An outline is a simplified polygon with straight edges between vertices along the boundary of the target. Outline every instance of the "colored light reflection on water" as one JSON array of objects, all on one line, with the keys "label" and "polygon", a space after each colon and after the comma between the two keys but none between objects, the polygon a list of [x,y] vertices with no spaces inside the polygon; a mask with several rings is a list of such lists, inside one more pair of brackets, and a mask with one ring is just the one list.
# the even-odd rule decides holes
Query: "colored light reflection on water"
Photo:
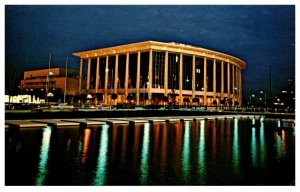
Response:
[{"label": "colored light reflection on water", "polygon": [[190,122],[186,121],[185,123],[184,121],[184,136],[183,140],[184,146],[183,144],[182,159],[182,165],[183,179],[185,184],[188,184],[189,182],[190,164],[190,131],[189,133],[190,126]]},{"label": "colored light reflection on water", "polygon": [[255,120],[243,118],[239,119],[228,119],[187,121],[172,123],[149,123],[133,125],[120,125],[112,126],[106,125],[90,128],[55,128],[47,127],[43,129],[22,129],[18,133],[6,132],[5,181],[7,185],[288,185],[292,184],[295,178],[295,140],[294,127],[283,128],[283,123],[280,128],[277,121],[265,119]]},{"label": "colored light reflection on water", "polygon": [[233,170],[236,176],[239,175],[240,171],[240,153],[239,140],[238,123],[238,119],[234,119],[233,135],[233,139],[232,150],[233,151],[232,156],[232,160]]},{"label": "colored light reflection on water", "polygon": [[99,141],[99,153],[97,161],[96,175],[92,184],[95,185],[103,185],[105,184],[106,174],[107,157],[108,145],[109,138],[108,133],[109,127],[110,126],[106,125],[102,127],[101,133],[101,137]]},{"label": "colored light reflection on water", "polygon": [[201,184],[205,184],[206,167],[205,158],[205,120],[201,120],[200,123],[200,128],[199,145],[199,153],[198,160],[199,182]]},{"label": "colored light reflection on water", "polygon": [[51,127],[45,127],[47,128],[43,128],[43,133],[41,147],[39,159],[38,169],[36,178],[35,185],[43,185],[48,172],[47,167],[48,157],[50,144],[51,132],[52,132]]},{"label": "colored light reflection on water", "polygon": [[251,156],[252,164],[255,168],[257,165],[257,150],[256,135],[256,129],[254,126],[252,129],[251,145]]},{"label": "colored light reflection on water", "polygon": [[150,134],[149,136],[150,130],[150,124],[148,123],[146,123],[144,129],[143,139],[142,148],[141,161],[140,170],[141,174],[140,178],[140,182],[142,185],[146,185],[148,181],[149,167],[148,163],[149,159],[149,152]]},{"label": "colored light reflection on water", "polygon": [[266,149],[265,140],[265,136],[264,131],[265,133],[264,123],[264,119],[262,118],[260,122],[260,133],[259,137],[260,145],[259,144],[260,148],[259,146],[260,152],[260,163],[262,167],[265,167],[266,155]]}]

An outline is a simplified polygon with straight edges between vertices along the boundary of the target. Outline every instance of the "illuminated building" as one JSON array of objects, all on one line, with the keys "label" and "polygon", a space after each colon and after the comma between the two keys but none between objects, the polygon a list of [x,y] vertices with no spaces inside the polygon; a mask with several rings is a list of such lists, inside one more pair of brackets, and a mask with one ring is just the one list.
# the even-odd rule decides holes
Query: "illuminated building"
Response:
[{"label": "illuminated building", "polygon": [[[79,77],[79,90],[85,90],[91,93],[99,93],[103,95],[103,99],[105,103],[120,102],[125,102],[128,95],[132,95],[137,106],[147,103],[163,104],[163,98],[171,93],[176,94],[176,100],[179,105],[183,104],[185,99],[192,101],[193,98],[199,98],[199,105],[206,105],[211,106],[215,101],[219,106],[222,100],[227,101],[238,102],[241,106],[242,96],[242,71],[246,66],[245,62],[237,58],[227,54],[194,46],[171,42],[167,43],[152,41],[145,41],[136,43],[73,53],[76,56],[80,58],[80,76],[82,78],[83,68],[87,66],[87,80],[85,88]],[[113,102],[111,98],[112,93],[116,93],[119,97]]]},{"label": "illuminated building", "polygon": [[68,69],[68,74],[66,78],[66,68],[60,68],[56,67],[56,68],[47,69],[33,70],[29,70],[24,72],[24,78],[21,82],[20,89],[21,87],[22,92],[27,93],[25,94],[35,95],[41,98],[45,98],[47,92],[51,92],[55,100],[58,99],[63,99],[64,92],[66,87],[66,95],[73,95],[78,94],[78,84],[79,72],[78,70]]}]

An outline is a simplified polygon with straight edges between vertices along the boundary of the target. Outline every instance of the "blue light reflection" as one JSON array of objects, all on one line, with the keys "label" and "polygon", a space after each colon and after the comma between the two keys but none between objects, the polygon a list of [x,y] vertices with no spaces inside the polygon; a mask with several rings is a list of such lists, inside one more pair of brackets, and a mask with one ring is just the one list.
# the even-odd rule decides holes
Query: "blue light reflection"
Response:
[{"label": "blue light reflection", "polygon": [[146,185],[148,181],[149,169],[148,160],[149,162],[149,153],[150,133],[150,124],[148,123],[146,123],[144,127],[143,142],[142,146],[141,163],[140,170],[141,174],[140,178],[140,182],[142,185]]},{"label": "blue light reflection", "polygon": [[104,185],[106,180],[106,172],[107,158],[108,144],[109,138],[108,131],[109,129],[109,125],[105,125],[102,127],[101,136],[101,137],[99,145],[99,153],[97,161],[97,164],[96,175],[92,183],[94,185]]},{"label": "blue light reflection", "polygon": [[205,120],[201,120],[200,123],[200,130],[199,147],[199,159],[198,163],[199,169],[199,179],[201,184],[205,184],[206,183],[205,179],[206,175],[206,170],[205,153]]},{"label": "blue light reflection", "polygon": [[184,124],[184,138],[183,142],[184,142],[183,146],[182,157],[182,163],[183,179],[185,183],[189,183],[190,169],[190,131],[190,123],[189,121],[185,121]]},{"label": "blue light reflection", "polygon": [[43,132],[42,143],[40,151],[39,161],[38,170],[35,182],[35,185],[39,185],[37,186],[43,185],[48,172],[47,167],[48,158],[49,152],[50,143],[51,135],[52,130],[51,127],[45,127],[47,128],[43,128]]},{"label": "blue light reflection", "polygon": [[232,158],[233,172],[237,175],[241,174],[240,173],[240,164],[239,143],[238,126],[238,119],[234,119],[233,136],[233,143],[232,148],[233,154]]}]

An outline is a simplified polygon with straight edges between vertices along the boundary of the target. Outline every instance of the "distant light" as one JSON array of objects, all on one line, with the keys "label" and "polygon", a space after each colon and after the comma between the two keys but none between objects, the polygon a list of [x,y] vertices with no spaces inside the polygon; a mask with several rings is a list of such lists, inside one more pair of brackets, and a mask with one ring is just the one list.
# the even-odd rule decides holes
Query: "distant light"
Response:
[{"label": "distant light", "polygon": [[52,73],[50,70],[49,75],[53,75],[53,71]]},{"label": "distant light", "polygon": [[287,91],[283,90],[282,93],[287,93]]},{"label": "distant light", "polygon": [[255,97],[254,93],[253,95],[252,93],[252,97]]},{"label": "distant light", "polygon": [[53,93],[49,92],[47,95],[47,97],[53,97],[54,96]]},{"label": "distant light", "polygon": [[261,94],[263,94],[263,91],[260,91]]},{"label": "distant light", "polygon": [[87,99],[91,99],[92,97],[91,93],[90,95],[89,93],[87,96]]},{"label": "distant light", "polygon": [[203,91],[204,89],[202,86],[201,90]]},{"label": "distant light", "polygon": [[106,68],[106,72],[110,71],[108,70],[110,69]]}]

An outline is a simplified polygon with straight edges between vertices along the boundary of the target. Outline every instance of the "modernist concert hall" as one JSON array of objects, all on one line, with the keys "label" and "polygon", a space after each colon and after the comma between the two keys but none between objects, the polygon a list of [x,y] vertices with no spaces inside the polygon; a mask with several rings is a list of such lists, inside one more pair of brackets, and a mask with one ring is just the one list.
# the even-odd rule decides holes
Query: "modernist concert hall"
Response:
[{"label": "modernist concert hall", "polygon": [[[182,105],[186,101],[197,101],[197,105],[204,106],[211,106],[215,104],[219,105],[225,101],[231,101],[241,105],[242,97],[242,71],[246,66],[245,62],[233,56],[223,53],[195,46],[172,42],[168,43],[153,41],[141,42],[74,53],[72,54],[80,58],[80,68],[79,91],[101,95],[100,100],[108,104],[115,104],[118,102],[126,102],[127,95],[131,95],[136,105],[153,104],[163,104],[166,99],[172,95],[177,104]],[[83,70],[87,71],[86,87],[82,87]],[[112,93],[117,94],[117,99],[112,100]]]}]

